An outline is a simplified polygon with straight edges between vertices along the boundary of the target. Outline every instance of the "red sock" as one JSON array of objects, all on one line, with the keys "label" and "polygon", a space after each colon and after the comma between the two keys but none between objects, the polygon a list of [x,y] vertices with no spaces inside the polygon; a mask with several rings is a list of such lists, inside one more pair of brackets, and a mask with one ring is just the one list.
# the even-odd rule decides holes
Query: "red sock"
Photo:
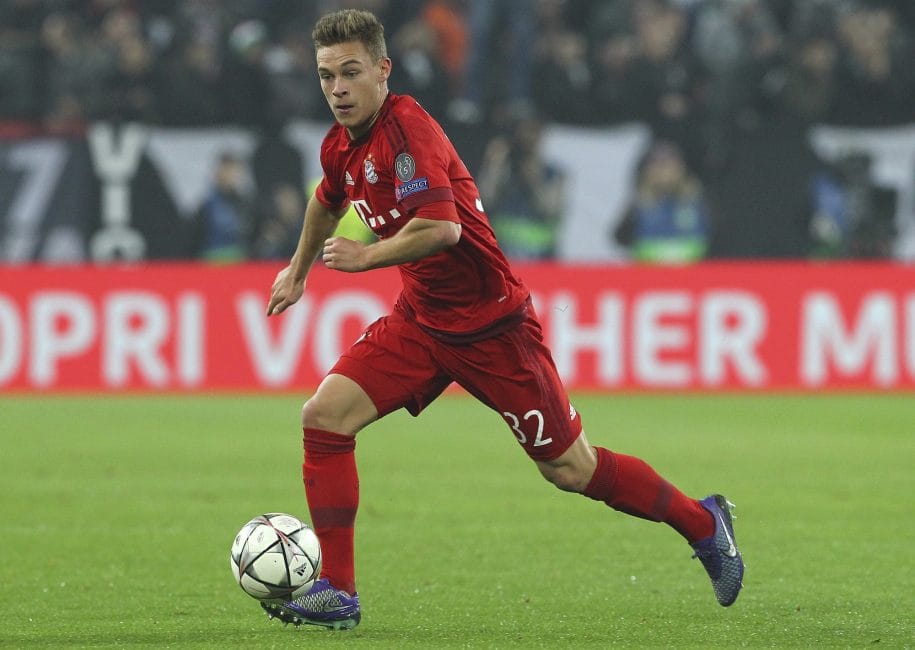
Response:
[{"label": "red sock", "polygon": [[303,467],[303,476],[306,496],[313,525],[322,547],[322,568],[321,577],[326,578],[335,587],[355,594],[354,541],[354,526],[359,497],[359,488],[355,457],[355,437],[304,427],[303,443],[305,452]]},{"label": "red sock", "polygon": [[714,533],[714,520],[698,501],[688,497],[656,473],[647,463],[635,457],[611,452],[603,448],[595,447],[598,460],[597,467],[584,493],[587,497],[600,501],[619,511],[648,520],[667,523],[676,530],[691,543],[710,536]]}]

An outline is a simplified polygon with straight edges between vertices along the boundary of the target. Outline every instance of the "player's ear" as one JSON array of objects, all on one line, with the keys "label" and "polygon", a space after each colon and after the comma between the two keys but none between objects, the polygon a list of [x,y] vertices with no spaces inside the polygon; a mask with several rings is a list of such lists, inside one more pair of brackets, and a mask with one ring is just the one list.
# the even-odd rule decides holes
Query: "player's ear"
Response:
[{"label": "player's ear", "polygon": [[392,67],[392,62],[390,58],[386,57],[380,59],[378,66],[379,71],[378,74],[379,74],[378,78],[379,82],[386,82],[390,75]]}]

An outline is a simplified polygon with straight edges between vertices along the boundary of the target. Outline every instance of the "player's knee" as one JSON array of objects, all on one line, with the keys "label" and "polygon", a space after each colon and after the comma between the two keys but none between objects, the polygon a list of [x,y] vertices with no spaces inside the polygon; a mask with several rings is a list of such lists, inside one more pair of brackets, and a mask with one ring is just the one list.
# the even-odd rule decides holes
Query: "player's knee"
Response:
[{"label": "player's knee", "polygon": [[317,429],[339,433],[343,433],[339,415],[336,410],[328,408],[323,400],[313,397],[306,401],[302,408],[302,425],[304,429]]},{"label": "player's knee", "polygon": [[580,493],[587,487],[590,477],[585,475],[576,467],[572,465],[553,466],[547,465],[541,465],[540,470],[545,479],[563,491]]}]

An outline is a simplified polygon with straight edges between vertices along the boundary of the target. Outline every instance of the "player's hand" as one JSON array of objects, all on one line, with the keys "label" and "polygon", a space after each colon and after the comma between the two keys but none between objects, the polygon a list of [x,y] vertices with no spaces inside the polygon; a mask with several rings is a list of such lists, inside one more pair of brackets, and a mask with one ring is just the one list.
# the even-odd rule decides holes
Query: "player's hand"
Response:
[{"label": "player's hand", "polygon": [[340,237],[332,237],[325,241],[323,252],[323,262],[327,268],[347,272],[357,272],[366,270],[368,267],[365,260],[365,253],[366,245],[360,242]]},{"label": "player's hand", "polygon": [[303,294],[304,290],[304,282],[296,279],[292,271],[291,266],[287,266],[277,274],[276,278],[272,286],[271,294],[267,308],[267,316],[276,315],[281,313],[290,306],[299,300]]}]

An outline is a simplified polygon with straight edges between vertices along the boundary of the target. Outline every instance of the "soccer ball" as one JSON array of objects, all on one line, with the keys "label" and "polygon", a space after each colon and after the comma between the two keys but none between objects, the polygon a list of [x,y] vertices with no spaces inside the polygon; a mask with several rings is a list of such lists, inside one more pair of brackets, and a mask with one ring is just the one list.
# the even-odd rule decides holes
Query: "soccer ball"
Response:
[{"label": "soccer ball", "polygon": [[230,563],[234,579],[246,593],[259,600],[290,600],[302,595],[311,587],[319,576],[321,567],[321,550],[318,538],[312,528],[294,516],[282,513],[270,513],[255,517],[244,525],[236,536],[231,548]]}]

